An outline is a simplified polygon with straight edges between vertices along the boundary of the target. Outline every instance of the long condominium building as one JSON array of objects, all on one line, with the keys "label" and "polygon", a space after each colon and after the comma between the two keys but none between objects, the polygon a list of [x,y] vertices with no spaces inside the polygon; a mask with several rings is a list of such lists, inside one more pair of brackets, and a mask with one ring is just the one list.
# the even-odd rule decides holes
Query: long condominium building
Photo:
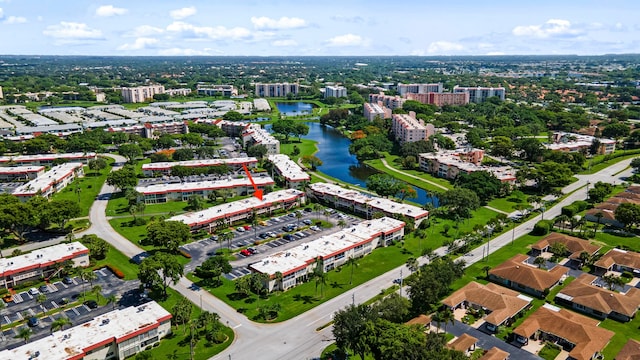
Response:
[{"label": "long condominium building", "polygon": [[413,93],[406,93],[406,100],[412,100],[417,101],[424,104],[430,104],[435,105],[440,107],[447,105],[464,105],[469,103],[469,93],[465,92],[461,93],[440,93],[431,92],[427,93],[421,93],[417,94]]},{"label": "long condominium building", "polygon": [[70,264],[74,267],[85,267],[89,265],[89,252],[88,248],[79,242],[72,242],[74,243],[60,244],[38,249],[28,253],[16,256],[5,258],[0,258],[0,286],[6,288],[14,287],[23,282],[36,278],[49,277],[63,267],[66,261],[70,261]]},{"label": "long condominium building", "polygon": [[61,153],[45,154],[29,155],[7,156],[0,156],[0,166],[28,165],[33,166],[37,166],[41,165],[46,166],[50,166],[57,161],[80,162],[84,164],[87,164],[89,160],[97,159],[96,153],[91,152],[89,153]]},{"label": "long condominium building", "polygon": [[499,99],[504,101],[505,97],[505,88],[501,87],[493,88],[495,87],[467,87],[455,86],[453,89],[453,93],[465,93],[465,92],[469,94],[469,101],[473,103],[481,103],[492,97],[498,97]]},{"label": "long condominium building", "polygon": [[[388,217],[384,217],[379,219],[363,221],[353,226],[284,251],[278,252],[250,265],[249,269],[257,273],[268,274],[270,278],[267,285],[269,290],[285,290],[308,280],[310,274],[315,270],[316,262],[319,258],[322,258],[323,271],[329,271],[344,264],[351,258],[356,258],[364,256],[372,252],[375,248],[390,245],[393,241],[400,240],[404,235],[404,222]],[[282,277],[276,277],[275,273],[281,273]]]},{"label": "long condominium building", "polygon": [[401,143],[410,142],[414,142],[422,140],[426,140],[435,133],[435,127],[431,124],[425,124],[421,121],[415,118],[415,113],[411,112],[410,114],[393,114],[392,119],[392,131],[395,137],[395,139]]},{"label": "long condominium building", "polygon": [[347,91],[345,87],[343,86],[328,86],[324,88],[324,98],[337,97],[335,98],[343,97],[347,97]]},{"label": "long condominium building", "polygon": [[145,138],[155,139],[164,134],[176,135],[181,134],[185,134],[189,132],[188,123],[185,121],[170,121],[172,122],[158,123],[149,123],[149,122],[139,125],[124,126],[120,127],[116,126],[106,127],[106,131],[111,132],[122,132],[134,135],[139,135]]},{"label": "long condominium building", "polygon": [[299,91],[299,84],[295,83],[283,83],[255,83],[255,97],[285,97],[289,94],[297,95]]},{"label": "long condominium building", "polygon": [[57,192],[63,189],[75,179],[84,175],[82,163],[73,162],[71,163],[66,163],[52,167],[51,169],[34,179],[18,187],[13,191],[12,195],[19,197],[21,201],[26,201],[32,197],[39,196],[48,197]]},{"label": "long condominium building", "polygon": [[301,188],[310,181],[310,176],[295,162],[290,159],[289,156],[282,154],[274,154],[268,156],[268,160],[273,164],[273,168],[276,173],[283,178],[286,188]]},{"label": "long condominium building", "polygon": [[172,315],[155,301],[151,301],[142,305],[119,309],[100,315],[89,321],[71,328],[55,332],[45,337],[13,349],[0,351],[0,358],[18,360],[78,360],[83,359],[100,360],[123,359],[128,358],[158,343],[163,338],[171,333],[171,321]]},{"label": "long condominium building", "polygon": [[459,150],[445,151],[434,153],[427,153],[419,154],[419,166],[421,170],[436,176],[452,180],[462,173],[468,174],[478,171],[486,171],[497,177],[501,182],[505,183],[514,184],[516,180],[516,170],[508,166],[486,166],[481,164],[484,155],[484,151],[480,149],[457,149]]},{"label": "long condominium building", "polygon": [[597,142],[597,146],[596,150],[597,154],[604,155],[614,153],[616,146],[616,141],[612,139],[601,138],[597,138],[593,136],[573,133],[559,132],[554,132],[552,138],[552,143],[544,145],[547,149],[566,152],[572,152],[587,151]]},{"label": "long condominium building", "polygon": [[407,204],[400,203],[386,198],[377,197],[365,194],[355,190],[344,188],[338,185],[327,183],[318,182],[309,185],[309,190],[310,195],[335,208],[340,208],[347,209],[355,213],[363,214],[366,218],[371,218],[374,213],[378,212],[391,217],[398,215],[404,216],[414,221],[415,226],[418,226],[421,221],[428,218],[429,212],[419,207]]},{"label": "long condominium building", "polygon": [[151,177],[161,175],[171,175],[171,168],[178,166],[192,168],[197,168],[214,166],[225,165],[229,167],[233,170],[237,170],[242,169],[244,164],[248,168],[255,168],[258,162],[255,157],[245,157],[241,158],[215,159],[187,160],[189,161],[164,162],[160,162],[144,164],[142,166],[142,171],[145,177]]},{"label": "long condominium building", "polygon": [[221,190],[230,190],[232,196],[248,195],[254,192],[254,185],[261,190],[265,190],[267,186],[272,186],[276,184],[271,178],[263,174],[265,176],[253,177],[252,181],[246,177],[235,178],[230,176],[216,180],[208,180],[192,182],[174,183],[163,183],[144,186],[138,186],[134,189],[140,194],[139,198],[147,204],[165,203],[171,201],[188,201],[191,196],[209,197],[208,195]]},{"label": "long condominium building", "polygon": [[369,94],[369,103],[376,103],[393,110],[397,108],[402,108],[405,101],[405,99],[399,96],[385,95],[386,94],[382,93],[377,94]]},{"label": "long condominium building", "polygon": [[368,121],[372,122],[376,117],[382,119],[386,119],[391,118],[392,114],[392,110],[383,106],[383,105],[376,103],[364,103],[363,108],[363,112],[364,116]]},{"label": "long condominium building", "polygon": [[241,200],[219,205],[200,211],[175,216],[169,219],[171,221],[180,221],[186,224],[194,231],[208,227],[210,232],[214,228],[220,223],[227,225],[242,221],[245,221],[255,215],[270,214],[274,211],[279,210],[287,210],[305,203],[306,199],[305,193],[299,190],[293,189],[286,189],[264,194],[262,200],[254,196]]},{"label": "long condominium building", "polygon": [[153,99],[153,96],[157,94],[162,94],[166,91],[163,85],[148,85],[150,86],[128,87],[124,87],[120,90],[122,95],[124,103],[137,103],[146,102]]},{"label": "long condominium building", "polygon": [[13,167],[0,167],[0,181],[30,180],[32,180],[44,174],[45,168],[44,166],[17,166]]},{"label": "long condominium building", "polygon": [[405,84],[397,83],[397,90],[400,96],[403,96],[410,93],[415,94],[437,93],[441,93],[443,90],[443,83],[421,84]]},{"label": "long condominium building", "polygon": [[217,85],[201,84],[197,84],[197,92],[199,95],[214,96],[221,96],[226,97],[237,96],[238,92],[236,88],[232,85]]}]

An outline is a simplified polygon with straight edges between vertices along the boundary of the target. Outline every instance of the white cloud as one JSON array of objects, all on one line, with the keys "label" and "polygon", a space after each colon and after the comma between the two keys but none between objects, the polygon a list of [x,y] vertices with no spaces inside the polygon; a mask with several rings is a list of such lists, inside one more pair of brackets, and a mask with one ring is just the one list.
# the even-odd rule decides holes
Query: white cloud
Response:
[{"label": "white cloud", "polygon": [[532,37],[537,38],[562,37],[572,37],[580,35],[584,32],[583,31],[572,26],[570,21],[562,19],[550,19],[542,25],[535,25],[517,26],[512,30],[512,34],[516,36]]},{"label": "white cloud", "polygon": [[112,5],[105,5],[98,7],[96,10],[95,15],[101,17],[107,17],[123,15],[127,13],[129,9],[115,7]]},{"label": "white cloud", "polygon": [[345,46],[365,46],[369,44],[369,40],[365,39],[358,35],[352,34],[346,34],[337,36],[336,36],[328,40],[327,43],[328,46],[342,47]]},{"label": "white cloud", "polygon": [[267,29],[272,30],[291,29],[302,28],[308,26],[305,20],[300,18],[294,17],[291,18],[287,17],[282,17],[279,19],[274,19],[267,17],[251,17],[251,21],[255,29]]},{"label": "white cloud", "polygon": [[272,46],[281,47],[287,47],[296,46],[299,44],[294,40],[288,39],[286,40],[276,40],[271,43]]},{"label": "white cloud", "polygon": [[4,15],[3,10],[4,9],[0,8],[0,19],[3,19]]},{"label": "white cloud", "polygon": [[250,30],[240,27],[231,28],[227,28],[223,26],[209,27],[202,27],[183,22],[177,21],[167,25],[166,31],[176,33],[187,38],[206,38],[214,40],[223,39],[235,40],[240,39],[249,39],[252,35]]},{"label": "white cloud", "polygon": [[129,43],[121,45],[118,49],[119,50],[139,50],[143,49],[152,48],[159,42],[158,39],[145,37],[141,37],[136,39],[133,43]]},{"label": "white cloud", "polygon": [[164,29],[156,27],[149,25],[141,25],[136,27],[132,30],[124,34],[125,37],[133,37],[137,38],[142,37],[146,37],[161,34],[164,32]]},{"label": "white cloud", "polygon": [[191,6],[192,7],[187,7],[179,9],[173,10],[170,12],[170,16],[174,19],[179,20],[195,15],[197,13],[197,9],[195,7]]},{"label": "white cloud", "polygon": [[8,16],[3,22],[3,23],[8,24],[15,24],[26,23],[27,21],[28,20],[24,17],[16,16]]},{"label": "white cloud", "polygon": [[207,49],[201,50],[186,48],[170,48],[168,49],[164,49],[159,51],[159,55],[168,56],[200,56],[211,55],[211,52]]},{"label": "white cloud", "polygon": [[68,22],[62,21],[58,24],[48,26],[43,32],[44,36],[49,36],[57,39],[68,40],[96,40],[103,39],[102,31],[88,27],[88,25],[84,23]]},{"label": "white cloud", "polygon": [[437,41],[429,44],[427,51],[430,54],[435,54],[448,55],[454,53],[458,53],[464,50],[464,46],[458,43],[451,42],[445,41]]},{"label": "white cloud", "polygon": [[503,52],[497,51],[495,52],[489,52],[485,55],[490,56],[502,56],[507,55]]}]

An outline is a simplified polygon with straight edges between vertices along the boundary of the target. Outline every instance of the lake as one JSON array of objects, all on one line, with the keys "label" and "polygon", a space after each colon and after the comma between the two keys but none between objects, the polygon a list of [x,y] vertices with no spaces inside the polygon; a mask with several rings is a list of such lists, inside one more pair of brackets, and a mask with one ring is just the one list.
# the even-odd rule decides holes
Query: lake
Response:
[{"label": "lake", "polygon": [[313,104],[304,102],[300,102],[286,103],[276,102],[275,104],[277,108],[280,113],[286,116],[294,116],[299,115],[312,114]]}]

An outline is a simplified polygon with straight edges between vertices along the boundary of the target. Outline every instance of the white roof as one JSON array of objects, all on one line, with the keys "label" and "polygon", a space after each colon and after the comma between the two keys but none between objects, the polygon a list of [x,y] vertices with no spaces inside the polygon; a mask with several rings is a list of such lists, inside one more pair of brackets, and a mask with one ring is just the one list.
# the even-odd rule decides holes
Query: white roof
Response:
[{"label": "white roof", "polygon": [[56,360],[63,360],[84,354],[86,348],[105,342],[115,342],[135,333],[143,333],[159,325],[160,321],[165,321],[171,318],[171,314],[157,303],[153,301],[139,306],[115,310],[96,317],[89,322],[64,330],[55,332],[44,338],[36,340],[15,349],[0,351],[0,358],[16,360],[28,360],[35,359],[34,354],[39,351],[37,359]]},{"label": "white roof", "polygon": [[414,118],[407,114],[394,114],[393,117],[393,121],[397,121],[403,124],[405,128],[410,129],[416,129],[425,130],[426,126],[418,120]]},{"label": "white roof", "polygon": [[294,189],[286,189],[272,192],[264,195],[262,201],[253,196],[245,199],[215,206],[201,211],[174,216],[167,220],[174,221],[180,221],[190,226],[194,226],[200,224],[206,224],[231,214],[244,213],[251,209],[264,207],[276,203],[284,201],[291,201],[304,195],[304,192]]},{"label": "white roof", "polygon": [[368,203],[374,211],[379,210],[387,213],[400,214],[413,218],[420,218],[428,215],[428,211],[416,206],[407,204],[399,203],[392,200],[365,194],[355,190],[347,189],[337,185],[333,184],[319,182],[308,185],[313,191],[338,197],[339,198],[362,204]]},{"label": "white roof", "polygon": [[[174,183],[153,184],[146,186],[137,186],[136,191],[143,195],[173,192],[185,192],[201,190],[207,190],[239,187],[244,186],[251,186],[251,183],[248,177],[237,178],[227,177],[226,179],[216,180],[207,180],[194,182]],[[267,176],[261,176],[259,177],[253,177],[254,183],[258,186],[274,185],[274,180]]]},{"label": "white roof", "polygon": [[45,160],[64,159],[71,160],[81,158],[81,159],[88,158],[94,158],[97,154],[92,152],[86,153],[76,152],[78,153],[62,153],[44,154],[28,155],[8,156],[4,156],[0,157],[0,162],[8,162],[12,161],[19,162],[23,162]]},{"label": "white roof", "polygon": [[278,272],[285,274],[299,270],[320,256],[326,258],[330,256],[347,250],[359,244],[371,241],[380,234],[387,233],[404,228],[404,222],[388,217],[383,218],[363,221],[353,226],[332,234],[323,236],[317,239],[290,249],[279,252],[267,257],[260,261],[250,265],[251,268],[259,272],[272,275]]},{"label": "white roof", "polygon": [[34,172],[38,172],[43,170],[46,168],[43,166],[15,166],[13,167],[0,167],[0,174],[18,174]]},{"label": "white roof", "polygon": [[78,168],[82,168],[84,164],[77,162],[71,162],[52,167],[50,170],[14,190],[13,195],[19,196],[34,195],[40,192],[44,192],[45,190],[69,176]]},{"label": "white roof", "polygon": [[80,252],[84,252],[88,253],[88,248],[79,242],[74,242],[67,244],[59,244],[35,250],[29,253],[7,258],[0,258],[0,275],[5,276],[15,273],[19,273],[26,268],[32,267],[35,265],[40,265],[63,261],[72,258]]},{"label": "white roof", "polygon": [[268,160],[272,162],[277,169],[280,174],[286,179],[290,181],[309,181],[310,177],[298,164],[290,159],[288,155],[281,154],[268,155]]},{"label": "white roof", "polygon": [[257,159],[254,157],[244,157],[242,158],[216,159],[209,159],[193,160],[173,162],[160,162],[143,164],[142,167],[143,171],[147,170],[151,171],[156,170],[162,170],[170,168],[176,166],[193,167],[208,166],[213,166],[225,164],[240,164],[257,163]]}]

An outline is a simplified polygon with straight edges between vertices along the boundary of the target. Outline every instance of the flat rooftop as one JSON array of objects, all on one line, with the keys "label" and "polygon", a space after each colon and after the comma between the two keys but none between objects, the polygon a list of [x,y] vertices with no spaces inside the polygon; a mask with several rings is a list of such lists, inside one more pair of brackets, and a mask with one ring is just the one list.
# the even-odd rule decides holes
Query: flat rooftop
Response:
[{"label": "flat rooftop", "polygon": [[0,174],[21,174],[25,173],[38,172],[43,170],[46,168],[43,166],[15,166],[13,167],[0,167]]},{"label": "flat rooftop", "polygon": [[13,195],[19,196],[30,195],[34,195],[40,192],[44,192],[45,190],[69,176],[77,169],[83,167],[83,164],[78,162],[71,162],[55,166],[48,171],[14,190]]},{"label": "flat rooftop", "polygon": [[277,169],[280,174],[286,179],[290,181],[309,181],[310,177],[298,164],[290,159],[288,155],[281,154],[268,155],[268,160],[272,162]]},{"label": "flat rooftop", "polygon": [[241,158],[217,159],[211,159],[193,160],[173,162],[160,162],[144,164],[142,166],[142,170],[152,171],[165,170],[177,166],[191,167],[214,166],[225,164],[241,164],[258,163],[257,159],[254,157],[243,157]]},{"label": "flat rooftop", "polygon": [[43,154],[29,155],[7,156],[0,156],[0,163],[4,163],[13,161],[18,162],[43,161],[41,160],[50,161],[57,159],[64,159],[68,160],[79,159],[87,159],[94,158],[97,154],[92,152],[88,153],[76,152],[78,153],[61,153]]},{"label": "flat rooftop", "polygon": [[[151,194],[157,194],[175,192],[185,192],[203,190],[217,189],[232,188],[252,185],[248,177],[237,178],[228,177],[220,180],[209,180],[193,182],[173,183],[156,184],[145,186],[138,186],[135,188],[137,192],[144,195]],[[274,180],[267,175],[259,177],[254,177],[253,180],[257,186],[265,186],[275,184]]]},{"label": "flat rooftop", "polygon": [[36,340],[15,349],[0,351],[0,358],[16,360],[27,360],[36,359],[35,354],[39,353],[38,359],[55,360],[65,360],[83,354],[95,345],[123,341],[138,334],[148,331],[158,326],[160,322],[170,319],[172,315],[158,304],[153,301],[139,306],[115,310],[99,316],[88,322],[65,330],[55,332],[44,338]]},{"label": "flat rooftop", "polygon": [[30,268],[34,268],[60,262],[75,257],[77,254],[89,252],[88,248],[79,242],[74,242],[67,244],[59,244],[35,250],[29,253],[7,258],[0,258],[0,276],[6,276],[23,271]]}]

